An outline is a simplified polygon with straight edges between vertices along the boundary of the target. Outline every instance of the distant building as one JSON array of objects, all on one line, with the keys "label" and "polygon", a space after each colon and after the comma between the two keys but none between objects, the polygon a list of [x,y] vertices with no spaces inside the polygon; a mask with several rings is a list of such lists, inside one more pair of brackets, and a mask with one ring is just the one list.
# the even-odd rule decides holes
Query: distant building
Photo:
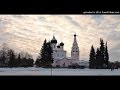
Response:
[{"label": "distant building", "polygon": [[81,66],[83,66],[87,68],[89,67],[89,61],[81,60],[79,62],[80,67]]},{"label": "distant building", "polygon": [[79,49],[76,38],[76,34],[74,34],[74,38],[73,45],[71,49],[71,57],[67,57],[66,54],[67,53],[64,49],[64,44],[62,41],[61,43],[57,45],[57,41],[55,37],[54,35],[51,41],[51,46],[53,50],[53,55],[54,61],[52,65],[54,67],[68,67],[69,65],[76,64],[76,63],[79,64]]}]

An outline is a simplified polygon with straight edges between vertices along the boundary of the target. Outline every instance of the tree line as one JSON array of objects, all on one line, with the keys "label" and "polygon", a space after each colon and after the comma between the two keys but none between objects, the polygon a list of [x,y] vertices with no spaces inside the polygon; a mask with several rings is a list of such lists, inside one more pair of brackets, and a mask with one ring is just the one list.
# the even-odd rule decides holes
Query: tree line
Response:
[{"label": "tree line", "polygon": [[[36,66],[37,67],[41,67],[48,68],[52,67],[53,59],[53,55],[52,57],[53,51],[51,46],[51,42],[49,40],[47,43],[46,39],[45,39],[42,46],[39,54],[35,62],[35,64],[32,56],[32,55],[26,52],[21,52],[17,53],[12,49],[11,49],[7,46],[8,45],[4,43],[0,49],[0,67],[33,67],[34,63]],[[110,63],[109,60],[109,54],[108,52],[107,41],[105,45],[104,42],[102,38],[100,38],[100,47],[96,49],[96,52],[93,45],[91,47],[89,58],[89,68],[92,69],[97,69],[110,68],[112,64],[113,65],[120,65],[119,63],[115,64]]]},{"label": "tree line", "polygon": [[0,67],[33,67],[34,59],[33,61],[32,55],[26,52],[23,52],[17,53],[12,49],[9,48],[6,43],[3,43],[2,47],[1,45],[0,54]]},{"label": "tree line", "polygon": [[14,51],[15,50],[9,48],[6,43],[3,43],[0,49],[0,67],[11,67],[9,68],[16,67],[33,67],[34,65],[35,64],[37,68],[38,67],[46,67],[44,68],[48,67],[46,68],[52,67],[53,60],[53,56],[52,55],[53,51],[51,46],[51,42],[49,41],[48,43],[46,40],[45,38],[45,40],[38,56],[34,64],[34,61],[32,55],[26,52],[22,52],[18,53]]},{"label": "tree line", "polygon": [[96,53],[93,45],[91,47],[90,53],[89,57],[90,55],[89,62],[89,68],[93,69],[94,67],[96,69],[109,68],[109,56],[108,52],[107,41],[105,45],[104,42],[102,38],[100,38],[100,46],[101,47],[97,48]]}]

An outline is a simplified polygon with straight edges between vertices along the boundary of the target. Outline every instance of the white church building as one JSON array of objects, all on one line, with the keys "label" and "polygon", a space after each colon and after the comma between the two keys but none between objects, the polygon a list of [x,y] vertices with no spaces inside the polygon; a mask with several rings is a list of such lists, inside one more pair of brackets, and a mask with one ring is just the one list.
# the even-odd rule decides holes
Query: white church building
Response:
[{"label": "white church building", "polygon": [[67,57],[66,54],[67,53],[64,49],[64,44],[62,41],[61,43],[57,45],[57,41],[54,35],[52,39],[51,42],[51,46],[53,50],[53,57],[54,61],[52,65],[54,67],[68,67],[69,65],[76,64],[76,63],[79,64],[79,49],[78,44],[76,38],[76,34],[74,34],[74,39],[73,44],[71,50],[71,57]]}]

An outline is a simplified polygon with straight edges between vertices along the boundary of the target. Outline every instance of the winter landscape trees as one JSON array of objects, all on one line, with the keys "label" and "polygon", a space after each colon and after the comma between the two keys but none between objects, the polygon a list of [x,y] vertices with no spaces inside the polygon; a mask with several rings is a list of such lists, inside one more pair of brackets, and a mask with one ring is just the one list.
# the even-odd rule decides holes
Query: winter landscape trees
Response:
[{"label": "winter landscape trees", "polygon": [[32,67],[34,62],[33,57],[32,59],[32,55],[28,54],[27,52],[23,52],[17,53],[13,50],[8,47],[7,44],[3,43],[3,44],[0,51],[0,67],[11,67],[9,68],[14,67]]},{"label": "winter landscape trees", "polygon": [[[42,45],[39,55],[35,61],[35,64],[32,56],[32,55],[26,52],[20,52],[18,53],[8,47],[7,44],[3,43],[0,49],[0,67],[11,67],[9,68],[16,67],[33,67],[34,63],[36,66],[36,67],[40,67],[49,68],[52,66],[53,60],[53,55],[52,57],[53,51],[51,46],[51,42],[47,42],[46,39],[45,39],[43,43],[43,47]],[[109,68],[113,66],[116,66],[120,67],[120,63],[119,62],[111,63],[109,60],[109,56],[107,43],[106,41],[105,45],[103,39],[100,38],[100,47],[95,50],[93,44],[91,47],[89,58],[89,68],[92,69],[100,69]]]},{"label": "winter landscape trees", "polygon": [[109,64],[108,62],[109,58],[108,50],[107,45],[107,41],[105,45],[104,44],[103,38],[102,40],[100,37],[100,48],[97,48],[96,54],[93,46],[94,45],[92,45],[90,53],[89,64],[89,68],[100,68],[98,69],[104,68],[108,68]]},{"label": "winter landscape trees", "polygon": [[96,65],[96,60],[95,51],[93,45],[92,45],[90,53],[90,59],[89,64],[89,68],[94,68]]}]

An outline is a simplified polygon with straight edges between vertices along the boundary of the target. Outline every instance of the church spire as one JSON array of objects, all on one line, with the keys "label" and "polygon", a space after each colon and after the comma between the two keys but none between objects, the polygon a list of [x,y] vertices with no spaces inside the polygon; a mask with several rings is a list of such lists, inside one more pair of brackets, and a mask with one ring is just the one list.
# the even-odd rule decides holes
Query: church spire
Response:
[{"label": "church spire", "polygon": [[77,36],[75,32],[74,37],[73,47],[74,46],[78,46],[77,42],[76,37]]},{"label": "church spire", "polygon": [[53,39],[51,40],[56,40],[54,35],[53,34]]}]

